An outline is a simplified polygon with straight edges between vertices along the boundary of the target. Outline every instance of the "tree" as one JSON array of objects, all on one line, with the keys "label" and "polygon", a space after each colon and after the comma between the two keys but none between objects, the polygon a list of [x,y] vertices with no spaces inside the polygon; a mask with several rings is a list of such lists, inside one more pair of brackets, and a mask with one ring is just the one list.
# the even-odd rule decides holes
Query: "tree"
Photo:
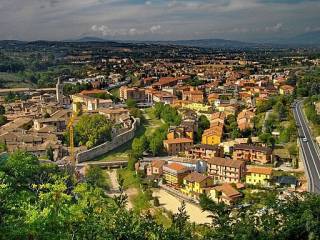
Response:
[{"label": "tree", "polygon": [[1,126],[7,123],[8,121],[6,116],[2,115],[0,115],[0,126]]},{"label": "tree", "polygon": [[54,161],[54,155],[53,148],[50,146],[47,150],[47,156],[50,161]]},{"label": "tree", "polygon": [[88,149],[95,146],[111,140],[111,134],[112,126],[110,121],[103,115],[98,114],[94,114],[92,115],[83,115],[78,122],[75,127],[75,132],[77,144],[83,144],[87,145]]},{"label": "tree", "polygon": [[138,159],[142,157],[143,155],[143,153],[145,149],[144,146],[145,148],[145,144],[142,140],[144,139],[139,138],[135,138],[132,143],[132,153],[135,157],[136,158]]},{"label": "tree", "polygon": [[133,99],[129,98],[126,102],[127,107],[130,108],[137,108],[137,102]]},{"label": "tree", "polygon": [[0,105],[0,115],[4,115],[5,113],[5,107],[2,105]]},{"label": "tree", "polygon": [[156,135],[152,138],[151,138],[149,146],[151,151],[153,155],[154,156],[158,155],[161,151],[163,148],[163,140],[161,136],[160,135]]},{"label": "tree", "polygon": [[206,116],[205,115],[201,115],[199,118],[198,123],[198,129],[197,133],[196,138],[197,141],[201,141],[202,133],[203,135],[204,130],[208,129],[210,127],[210,123]]},{"label": "tree", "polygon": [[98,166],[89,165],[89,166],[86,172],[85,177],[86,181],[90,186],[104,188],[108,188],[106,180],[106,178],[102,169]]}]

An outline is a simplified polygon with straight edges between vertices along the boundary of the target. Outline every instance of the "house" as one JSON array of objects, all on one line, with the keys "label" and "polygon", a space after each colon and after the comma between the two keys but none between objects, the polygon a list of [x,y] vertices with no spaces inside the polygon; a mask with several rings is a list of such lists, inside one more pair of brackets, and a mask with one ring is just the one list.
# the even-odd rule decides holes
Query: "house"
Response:
[{"label": "house", "polygon": [[244,161],[235,160],[217,157],[215,157],[207,160],[207,169],[208,175],[213,176],[215,182],[222,182],[237,183],[241,181],[241,180],[245,175],[245,165],[246,165]]},{"label": "house", "polygon": [[198,198],[200,194],[206,193],[205,192],[205,188],[209,187],[213,185],[213,181],[212,177],[204,175],[200,173],[196,172],[191,172],[190,174],[186,176],[183,180],[183,187],[181,190],[181,192],[193,198]]},{"label": "house", "polygon": [[199,144],[196,145],[191,147],[185,151],[185,154],[188,159],[207,159],[215,157],[221,157],[225,154],[223,154],[223,148],[218,145]]},{"label": "house", "polygon": [[256,185],[266,186],[270,185],[270,182],[272,178],[272,174],[273,172],[272,168],[268,167],[250,166],[248,166],[246,176],[246,182],[247,184]]},{"label": "house", "polygon": [[183,126],[180,126],[176,127],[170,127],[168,131],[167,138],[169,140],[175,139],[178,138],[188,138],[192,140],[193,140],[194,134],[193,128],[191,127]]},{"label": "house", "polygon": [[145,89],[141,88],[133,87],[121,86],[119,90],[120,99],[125,100],[125,101],[129,99],[136,100],[134,101],[140,102],[144,102],[146,98]]},{"label": "house", "polygon": [[272,149],[271,149],[267,147],[263,147],[254,145],[246,144],[238,144],[234,146],[233,151],[233,159],[236,160],[240,160],[264,164],[272,161]]},{"label": "house", "polygon": [[199,90],[195,90],[191,89],[190,91],[183,91],[182,98],[182,100],[191,101],[189,102],[194,102],[203,103],[204,99],[203,92]]},{"label": "house", "polygon": [[177,138],[173,139],[163,140],[164,147],[168,155],[176,155],[179,153],[184,151],[189,148],[193,145],[193,140],[188,138]]},{"label": "house", "polygon": [[183,182],[184,177],[186,177],[191,171],[191,169],[190,168],[178,163],[173,163],[163,166],[163,174],[166,184],[174,186],[180,186]]},{"label": "house", "polygon": [[158,176],[162,176],[163,172],[163,166],[167,163],[163,160],[152,160],[150,164],[147,167],[147,176],[151,176],[153,175]]},{"label": "house", "polygon": [[220,123],[220,124],[224,125],[226,118],[226,114],[222,112],[216,112],[211,115],[210,124],[212,126],[216,124],[216,123]]},{"label": "house", "polygon": [[298,184],[298,181],[296,177],[292,176],[279,176],[275,178],[276,185],[282,187],[288,187],[294,190],[295,190]]},{"label": "house", "polygon": [[242,196],[242,194],[234,188],[231,184],[225,183],[221,185],[213,188],[210,188],[206,190],[207,194],[213,201],[218,202],[216,203],[222,202],[228,205],[231,205],[238,201]]},{"label": "house", "polygon": [[204,144],[213,145],[220,144],[222,139],[223,133],[223,124],[219,124],[219,123],[215,126],[213,126],[208,129],[205,130],[202,135],[202,139],[201,143]]},{"label": "house", "polygon": [[279,92],[281,95],[291,95],[294,91],[294,87],[290,85],[282,85],[281,87],[280,85]]},{"label": "house", "polygon": [[248,129],[252,129],[254,127],[253,118],[255,117],[255,113],[246,109],[243,110],[243,111],[238,114],[237,118],[237,122],[238,126],[241,131],[244,131]]}]

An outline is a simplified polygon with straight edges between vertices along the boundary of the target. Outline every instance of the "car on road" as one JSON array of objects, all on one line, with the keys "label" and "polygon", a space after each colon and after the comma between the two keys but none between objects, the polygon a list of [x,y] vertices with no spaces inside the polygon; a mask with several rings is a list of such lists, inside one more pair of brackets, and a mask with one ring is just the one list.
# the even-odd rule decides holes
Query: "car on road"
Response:
[{"label": "car on road", "polygon": [[307,138],[304,137],[302,140],[303,142],[307,142],[308,141]]}]

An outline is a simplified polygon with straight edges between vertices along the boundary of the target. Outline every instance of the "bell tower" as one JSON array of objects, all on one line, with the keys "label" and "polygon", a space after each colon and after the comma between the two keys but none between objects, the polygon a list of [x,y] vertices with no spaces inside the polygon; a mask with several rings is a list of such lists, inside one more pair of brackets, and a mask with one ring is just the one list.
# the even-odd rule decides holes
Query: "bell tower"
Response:
[{"label": "bell tower", "polygon": [[59,76],[58,81],[56,85],[56,97],[57,101],[59,104],[63,104],[63,83],[62,85],[61,81]]}]

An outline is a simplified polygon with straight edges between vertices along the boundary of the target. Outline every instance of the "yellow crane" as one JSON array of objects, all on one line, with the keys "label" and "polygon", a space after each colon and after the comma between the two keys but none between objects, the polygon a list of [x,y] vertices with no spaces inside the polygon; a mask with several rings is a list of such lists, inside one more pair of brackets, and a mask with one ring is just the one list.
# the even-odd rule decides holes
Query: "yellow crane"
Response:
[{"label": "yellow crane", "polygon": [[74,142],[74,129],[73,125],[75,120],[76,114],[73,112],[71,117],[68,123],[67,127],[69,130],[69,137],[70,153],[70,159],[73,167],[74,166],[75,166],[76,159],[75,159]]}]

